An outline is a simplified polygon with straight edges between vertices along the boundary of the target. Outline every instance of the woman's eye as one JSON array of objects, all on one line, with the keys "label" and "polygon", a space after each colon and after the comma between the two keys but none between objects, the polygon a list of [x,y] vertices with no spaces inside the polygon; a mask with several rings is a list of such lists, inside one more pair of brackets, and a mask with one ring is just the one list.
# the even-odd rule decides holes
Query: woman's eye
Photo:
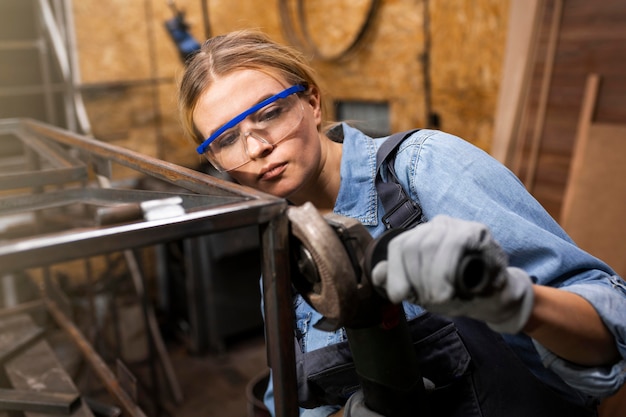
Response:
[{"label": "woman's eye", "polygon": [[220,149],[228,147],[234,145],[237,140],[239,136],[239,134],[235,132],[226,132],[218,137],[214,142],[218,149]]},{"label": "woman's eye", "polygon": [[265,122],[276,119],[282,114],[284,110],[283,106],[277,105],[276,105],[265,109],[263,109],[263,111],[258,114],[258,116],[257,120],[260,122]]}]

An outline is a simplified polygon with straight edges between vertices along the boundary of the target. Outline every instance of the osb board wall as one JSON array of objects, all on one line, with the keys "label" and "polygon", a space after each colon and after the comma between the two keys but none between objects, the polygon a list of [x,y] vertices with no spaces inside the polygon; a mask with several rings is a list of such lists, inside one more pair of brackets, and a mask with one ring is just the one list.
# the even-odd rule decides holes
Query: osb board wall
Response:
[{"label": "osb board wall", "polygon": [[[514,147],[511,167],[525,183],[527,187],[555,218],[559,218],[570,166],[587,74],[598,73],[602,78],[594,122],[623,123],[626,117],[626,27],[623,23],[626,19],[626,7],[623,1],[588,2],[583,0],[544,0],[545,8],[537,29],[538,41],[536,56],[527,88],[528,97],[518,111],[523,115],[519,130],[514,138]],[[550,30],[556,30],[556,45],[553,56],[554,62],[551,72],[546,70],[546,63],[550,57],[548,44]],[[539,107],[541,94],[546,94],[545,111]],[[532,153],[533,141],[537,149],[536,155]],[[544,77],[548,77],[549,83],[542,85]],[[544,123],[537,123],[543,113]],[[555,13],[559,13],[555,21]]]},{"label": "osb board wall", "polygon": [[[145,154],[188,166],[197,166],[199,159],[192,154],[189,143],[183,140],[176,110],[175,87],[175,77],[182,67],[176,48],[164,28],[164,22],[174,16],[166,1],[147,0],[143,1],[112,0],[104,2],[93,0],[81,0],[73,2],[77,51],[83,95],[94,136],[98,138]],[[202,31],[201,3],[197,1],[178,1],[188,12],[188,21],[192,24],[198,40]]]},{"label": "osb board wall", "polygon": [[491,144],[496,99],[501,76],[508,16],[509,2],[500,0],[480,1],[466,1],[447,0],[432,2],[432,45],[433,109],[442,115],[442,129],[462,136],[489,152]]},{"label": "osb board wall", "polygon": [[[183,165],[197,167],[199,160],[191,146],[182,136],[176,112],[176,80],[183,68],[178,53],[163,27],[163,22],[173,16],[167,1],[81,0],[73,2],[78,55],[85,99],[96,137]],[[508,0],[430,0],[432,110],[441,115],[441,129],[461,136],[489,151],[508,17]],[[336,100],[359,100],[388,101],[391,109],[391,128],[396,131],[426,125],[422,57],[424,50],[423,14],[425,2],[416,0],[381,0],[374,22],[362,47],[346,59],[336,62],[313,61],[329,97]],[[308,28],[316,45],[324,52],[333,53],[351,39],[363,21],[370,0],[319,0],[305,3]],[[204,0],[208,8],[211,31],[213,35],[248,27],[261,29],[278,41],[285,42],[278,2]],[[174,3],[184,10],[193,35],[200,41],[206,38],[201,0],[179,0]]]},{"label": "osb board wall", "polygon": [[[430,52],[432,89],[432,110],[440,115],[442,129],[461,136],[488,150],[490,142],[497,91],[501,75],[501,67],[507,22],[508,2],[498,1],[467,1],[441,0],[429,2],[431,42]],[[395,131],[425,126],[424,71],[421,57],[425,50],[424,25],[424,2],[411,0],[383,1],[366,44],[346,60],[332,63],[316,62],[316,66],[334,99],[389,101],[391,109],[391,128]],[[345,46],[354,35],[356,27],[340,23],[348,16],[354,16],[361,22],[369,1],[344,4],[343,13],[331,13],[333,1],[321,1],[326,7],[311,8],[308,21],[310,26],[320,28],[331,27],[335,30],[311,31],[316,44],[329,55],[337,52],[335,45]]]}]

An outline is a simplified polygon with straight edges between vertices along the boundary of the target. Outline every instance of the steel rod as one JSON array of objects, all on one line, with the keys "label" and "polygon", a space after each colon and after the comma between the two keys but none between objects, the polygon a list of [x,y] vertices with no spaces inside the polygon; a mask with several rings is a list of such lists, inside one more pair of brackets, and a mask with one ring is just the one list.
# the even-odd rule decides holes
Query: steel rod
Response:
[{"label": "steel rod", "polygon": [[126,392],[121,389],[117,380],[113,373],[104,361],[97,353],[82,333],[72,321],[68,319],[62,311],[57,307],[56,303],[46,296],[44,296],[47,309],[58,325],[69,335],[81,352],[83,356],[91,366],[94,371],[99,377],[107,390],[119,403],[121,407],[129,417],[147,417],[139,406],[132,401]]}]

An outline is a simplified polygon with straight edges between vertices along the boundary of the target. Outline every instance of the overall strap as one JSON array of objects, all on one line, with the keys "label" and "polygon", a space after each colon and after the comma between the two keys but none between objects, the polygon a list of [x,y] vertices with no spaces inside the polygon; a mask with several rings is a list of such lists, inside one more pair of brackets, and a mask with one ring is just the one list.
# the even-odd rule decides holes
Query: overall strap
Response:
[{"label": "overall strap", "polygon": [[[378,195],[383,205],[385,212],[382,220],[385,225],[386,229],[409,228],[414,226],[421,222],[422,218],[422,211],[420,206],[409,197],[397,178],[394,167],[395,154],[402,141],[417,131],[418,129],[394,134],[384,141],[378,150],[377,155],[377,165],[375,183]],[[386,161],[387,173],[387,182],[383,181],[382,174],[382,165]]]}]

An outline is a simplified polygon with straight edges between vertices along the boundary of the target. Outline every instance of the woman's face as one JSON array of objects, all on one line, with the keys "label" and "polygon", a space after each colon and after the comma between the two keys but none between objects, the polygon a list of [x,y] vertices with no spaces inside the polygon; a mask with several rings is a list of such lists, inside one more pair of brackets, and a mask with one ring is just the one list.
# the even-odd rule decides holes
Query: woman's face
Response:
[{"label": "woman's face", "polygon": [[[301,97],[293,96],[302,106],[303,118],[275,148],[250,137],[246,139],[250,158],[248,162],[228,173],[239,183],[282,198],[288,198],[304,186],[315,181],[315,177],[321,168],[321,150],[318,126],[321,122],[321,113],[319,92],[314,88],[312,94]],[[195,125],[205,138],[238,115],[260,102],[290,87],[282,78],[272,76],[260,71],[246,69],[237,71],[216,79],[207,90],[202,93],[193,112],[193,120]],[[245,118],[236,128],[244,132],[249,128],[250,120]]]}]

